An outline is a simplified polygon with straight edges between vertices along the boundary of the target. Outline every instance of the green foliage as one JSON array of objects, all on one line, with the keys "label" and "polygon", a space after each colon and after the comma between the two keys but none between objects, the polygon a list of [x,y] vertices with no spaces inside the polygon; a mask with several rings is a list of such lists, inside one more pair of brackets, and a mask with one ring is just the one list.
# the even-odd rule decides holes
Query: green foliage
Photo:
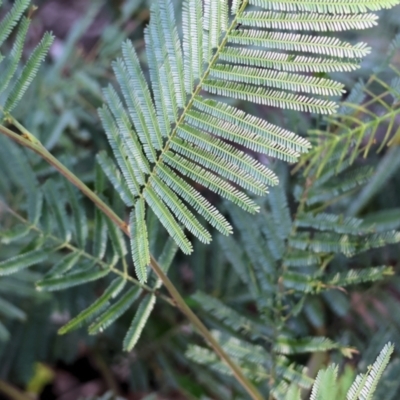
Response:
[{"label": "green foliage", "polygon": [[[181,182],[180,174],[199,183],[252,213],[260,209],[246,191],[261,195],[278,182],[277,177],[269,168],[229,144],[225,140],[272,157],[292,162],[309,149],[309,143],[295,134],[268,123],[227,104],[205,98],[202,92],[276,107],[327,114],[335,112],[336,104],[319,96],[337,96],[343,93],[343,85],[330,79],[301,74],[310,71],[316,72],[339,71],[357,68],[359,60],[370,51],[364,43],[354,45],[331,36],[317,36],[298,32],[323,31],[327,32],[367,28],[375,24],[376,16],[366,12],[392,6],[397,2],[360,2],[351,6],[339,2],[331,7],[328,3],[288,2],[243,1],[232,6],[233,17],[230,21],[228,2],[189,0],[183,3],[182,42],[177,32],[174,7],[170,1],[158,2],[152,5],[150,23],[145,33],[146,50],[150,71],[150,88],[141,69],[139,59],[131,42],[125,41],[122,47],[122,56],[112,64],[123,98],[110,86],[103,91],[107,103],[98,111],[119,167],[128,185],[120,193],[127,206],[134,207],[131,218],[132,250],[137,276],[142,283],[146,281],[145,267],[150,261],[145,223],[145,202],[153,211],[184,253],[191,253],[192,247],[181,225],[204,243],[210,243],[211,236],[185,204],[190,205],[213,226],[225,234],[231,231],[228,221],[193,188]],[[103,160],[102,164],[116,189],[121,190],[119,173]],[[247,5],[257,5],[262,11],[247,11]],[[264,46],[279,52],[265,52]],[[312,52],[320,57],[302,55]],[[343,19],[342,12],[350,14]],[[203,205],[197,207],[201,197]],[[297,31],[292,33],[279,30]]]},{"label": "green foliage", "polygon": [[[345,400],[372,399],[378,383],[382,380],[382,375],[387,367],[395,346],[389,342],[382,350],[373,365],[369,366],[367,373],[358,375],[349,389],[347,393],[340,393],[341,386],[341,382],[345,377],[345,375],[339,377],[338,382],[338,365],[331,365],[326,369],[321,369],[318,373],[315,381],[313,385],[309,400]],[[302,399],[300,388],[294,384],[290,386],[282,385],[279,388],[284,400],[298,400]],[[114,399],[111,393],[107,393],[102,397],[95,398],[98,400],[103,400]],[[151,395],[146,398],[153,398]],[[96,400],[92,398],[87,400]],[[203,355],[196,354],[201,357]]]},{"label": "green foliage", "polygon": [[[28,1],[17,1],[0,25],[2,42],[16,29],[8,56],[4,56],[0,84],[5,124],[57,154],[72,150],[63,161],[130,226],[130,247],[115,224],[86,201],[71,184],[63,182],[42,161],[0,137],[1,242],[0,281],[0,341],[9,340],[17,325],[23,334],[9,342],[23,344],[27,357],[9,363],[26,378],[29,374],[21,365],[29,366],[39,357],[34,338],[39,336],[48,316],[66,312],[63,322],[54,324],[65,340],[88,339],[79,329],[83,326],[109,344],[122,347],[131,354],[126,358],[139,391],[149,391],[147,353],[153,354],[165,375],[166,386],[178,387],[191,398],[246,398],[242,390],[229,376],[232,372],[211,350],[198,345],[190,330],[158,299],[176,305],[163,291],[161,280],[147,268],[153,257],[167,273],[179,248],[185,253],[197,250],[184,283],[180,274],[186,267],[179,256],[170,275],[181,292],[198,290],[187,300],[212,327],[215,338],[266,398],[299,399],[301,389],[312,390],[311,399],[339,397],[347,392],[343,377],[337,382],[338,366],[308,375],[305,368],[318,352],[329,353],[338,363],[354,353],[353,343],[369,356],[396,336],[396,313],[389,298],[381,299],[394,318],[381,324],[387,331],[366,350],[364,334],[347,330],[331,335],[325,317],[337,321],[348,311],[347,291],[379,287],[397,268],[391,251],[400,241],[398,204],[393,201],[390,207],[367,207],[397,170],[399,71],[392,60],[399,45],[398,37],[390,46],[388,58],[364,83],[358,83],[333,116],[311,119],[316,128],[308,132],[312,145],[299,135],[300,127],[285,129],[256,116],[255,104],[327,114],[336,111],[336,103],[323,97],[343,95],[344,85],[329,78],[327,74],[355,70],[369,50],[365,44],[353,44],[333,36],[332,32],[369,28],[377,23],[373,11],[396,5],[399,1],[309,1],[233,1],[229,11],[227,1],[184,0],[182,8],[182,37],[171,1],[152,3],[150,23],[145,31],[145,48],[142,54],[121,29],[123,18],[100,38],[98,59],[81,63],[73,51],[81,33],[91,24],[100,7],[94,4],[67,40],[65,54],[41,74],[38,69],[52,40],[47,34],[21,68],[19,64],[30,19],[22,17],[29,7]],[[372,398],[378,379],[383,381],[376,392],[395,399],[399,366],[397,357],[388,368],[388,377],[381,377],[393,347],[387,346],[369,372],[357,377],[348,398]],[[116,161],[102,151],[97,154],[97,166],[93,169],[94,152],[104,147],[93,110],[105,101],[98,113]],[[119,53],[119,42],[123,41],[122,54],[112,65],[119,88],[99,89],[109,78],[107,66]],[[285,166],[270,157],[292,164],[300,158],[299,173],[290,178]],[[205,187],[245,209],[224,202],[218,209]],[[61,78],[69,58],[75,59],[67,84]],[[221,233],[208,250],[196,241],[210,243],[214,228]],[[12,350],[0,345],[0,360],[9,360]],[[49,101],[36,101],[44,84]],[[43,107],[31,118],[24,109]],[[19,116],[36,136],[16,122]],[[31,312],[33,306],[41,308],[41,319]],[[149,80],[141,62],[147,57]],[[91,132],[90,146],[81,146]],[[160,230],[159,222],[166,228],[169,238]],[[73,356],[59,349],[60,357]],[[130,248],[137,280],[131,267]],[[182,370],[193,375],[184,379]],[[251,103],[237,105],[237,99]],[[17,107],[23,95],[25,103]]]},{"label": "green foliage", "polygon": [[[394,273],[391,266],[367,267],[363,269],[348,268],[356,261],[342,259],[343,255],[353,258],[373,247],[400,242],[399,231],[392,231],[371,234],[375,225],[368,225],[361,219],[326,213],[320,210],[314,213],[304,211],[306,200],[303,193],[293,222],[289,213],[288,202],[282,186],[273,189],[265,201],[260,202],[261,212],[257,219],[229,205],[226,205],[239,235],[235,239],[220,236],[219,241],[227,260],[241,281],[247,288],[252,300],[257,306],[256,316],[251,316],[245,311],[246,299],[239,312],[237,300],[234,310],[221,299],[217,299],[200,292],[196,293],[193,298],[201,308],[219,328],[231,333],[227,337],[217,333],[223,347],[237,362],[251,379],[258,381],[272,381],[271,391],[278,398],[283,398],[279,393],[284,380],[289,385],[294,382],[308,389],[311,383],[302,371],[303,367],[292,362],[288,356],[304,353],[324,352],[339,349],[344,355],[351,356],[353,350],[322,336],[310,337],[298,337],[295,329],[307,315],[307,311],[310,307],[315,309],[315,301],[321,301],[316,295],[327,293],[352,285],[380,280]],[[221,372],[230,372],[210,351],[196,346],[191,346],[187,355],[195,362],[205,364]],[[308,193],[316,193],[321,189],[317,178],[311,185],[308,181]],[[348,167],[342,174],[348,173],[352,167]],[[276,218],[280,224],[270,223]],[[334,311],[336,305],[328,304]],[[329,185],[331,180],[326,180],[324,184]]]},{"label": "green foliage", "polygon": [[[27,195],[39,202],[38,216],[34,216],[34,221],[27,220],[15,210],[8,209],[26,228],[26,234],[22,237],[15,237],[13,241],[23,240],[30,248],[0,263],[0,276],[6,276],[25,269],[33,265],[52,265],[48,272],[36,284],[37,290],[49,292],[63,290],[95,281],[116,273],[118,278],[110,281],[104,292],[95,302],[60,329],[59,333],[64,334],[83,325],[89,325],[89,333],[94,334],[104,330],[128,310],[141,293],[142,289],[151,293],[153,289],[141,286],[139,282],[128,276],[126,260],[127,250],[125,240],[120,231],[105,216],[96,213],[94,230],[89,228],[85,211],[75,190],[68,185],[61,185],[56,181],[48,179],[44,185],[37,184],[35,189],[29,184],[22,183],[20,189],[30,191]],[[155,295],[149,295],[141,303],[126,338],[126,348],[133,347],[132,343],[138,339],[155,301]],[[167,240],[162,259],[163,267],[167,270],[177,249]],[[20,162],[25,156],[11,143],[2,140],[2,147],[0,151],[5,161],[7,152],[11,151]],[[104,189],[102,172],[98,170],[96,185],[98,194]],[[98,238],[99,242],[93,242],[93,248],[89,249],[87,241],[89,237],[93,240]],[[124,289],[128,280],[135,285],[125,291]],[[22,314],[15,309],[12,316],[21,318]],[[159,285],[158,281],[153,279],[154,291]],[[8,243],[12,240],[10,235],[5,234]],[[69,215],[66,210],[66,204],[72,211]],[[41,204],[42,193],[44,193],[45,202]],[[147,299],[152,299],[149,304]]]}]

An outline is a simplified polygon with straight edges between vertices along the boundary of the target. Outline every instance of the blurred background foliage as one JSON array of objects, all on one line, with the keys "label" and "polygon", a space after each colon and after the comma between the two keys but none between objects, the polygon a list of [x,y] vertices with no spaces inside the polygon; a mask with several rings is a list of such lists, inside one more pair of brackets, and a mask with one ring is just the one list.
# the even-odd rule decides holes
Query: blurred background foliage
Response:
[{"label": "blurred background foliage", "polygon": [[[329,249],[313,247],[319,228],[302,220],[302,215],[327,213],[357,218],[363,228],[374,226],[374,232],[382,233],[400,228],[400,50],[400,37],[389,47],[400,30],[400,6],[380,14],[379,25],[373,29],[353,33],[346,39],[369,42],[373,50],[359,70],[334,77],[346,84],[348,92],[337,116],[325,118],[245,104],[236,104],[245,110],[311,139],[315,148],[295,166],[272,165],[283,181],[277,204],[287,204],[285,213],[293,218],[283,240],[298,229],[309,227],[309,242],[292,244],[300,252],[307,249],[310,260],[303,261],[296,273],[321,278],[318,272],[333,273],[385,265],[384,279],[366,283],[360,278],[355,285],[338,290],[332,282],[318,288],[291,275],[295,282],[290,291],[290,279],[283,278],[295,261],[274,267],[273,281],[263,283],[261,274],[256,279],[261,288],[252,287],[240,273],[246,270],[241,264],[265,267],[271,233],[266,218],[274,205],[263,199],[263,213],[259,216],[243,216],[237,209],[232,219],[237,226],[236,244],[215,240],[210,247],[196,242],[194,256],[186,257],[178,253],[170,273],[171,279],[190,304],[229,346],[229,340],[237,340],[241,347],[261,345],[275,357],[258,371],[259,362],[233,354],[255,380],[258,373],[273,389],[277,361],[282,351],[260,339],[273,324],[276,338],[289,333],[297,337],[328,337],[341,346],[326,346],[326,352],[302,352],[286,355],[285,365],[292,363],[308,367],[310,377],[314,378],[318,370],[330,362],[339,363],[343,388],[347,388],[359,370],[365,370],[389,340],[400,350],[400,282],[398,277],[400,244],[391,244],[387,235],[370,251],[355,255],[358,251],[347,253],[336,245],[346,230],[346,222],[332,230]],[[127,313],[101,335],[89,336],[84,328],[64,336],[57,336],[57,330],[73,316],[92,303],[105,288],[99,283],[53,293],[35,291],[34,283],[45,273],[39,267],[11,277],[0,278],[0,399],[68,399],[121,396],[130,399],[234,399],[246,398],[240,387],[201,352],[190,325],[175,309],[162,302],[158,303],[136,348],[130,353],[121,352],[121,341],[133,315]],[[56,37],[49,58],[13,115],[42,141],[49,150],[90,186],[94,186],[96,152],[109,148],[95,109],[103,103],[101,88],[114,79],[109,66],[119,54],[122,41],[130,37],[143,59],[143,29],[148,21],[150,0],[68,1],[38,0],[26,51],[34,47],[44,31],[52,31]],[[55,172],[40,158],[0,137],[0,186],[1,260],[14,255],[23,243],[25,250],[36,240],[31,233],[24,236],[18,219],[8,208],[21,215],[26,179],[23,166],[29,163],[39,186],[50,178],[55,179],[61,200],[66,190]],[[399,385],[400,360],[395,353],[376,398],[397,399],[400,392]],[[155,227],[152,239],[154,253],[159,254],[166,239]],[[109,187],[105,194],[121,216],[126,210]],[[86,199],[82,199],[89,221],[93,230],[94,209]],[[293,371],[307,390],[311,384],[301,371]],[[355,250],[364,250],[366,239],[356,236]],[[297,297],[294,290],[300,283],[305,294]],[[279,237],[284,219],[275,220]],[[250,235],[259,241],[256,253]],[[13,3],[5,0],[3,11]],[[206,193],[213,203],[221,201]],[[240,316],[249,317],[242,326]],[[14,238],[1,232],[14,232]]]}]

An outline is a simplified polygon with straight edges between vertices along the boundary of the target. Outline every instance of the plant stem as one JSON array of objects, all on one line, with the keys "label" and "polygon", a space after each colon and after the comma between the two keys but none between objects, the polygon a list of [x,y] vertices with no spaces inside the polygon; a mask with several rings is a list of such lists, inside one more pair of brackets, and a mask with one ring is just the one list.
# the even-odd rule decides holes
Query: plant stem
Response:
[{"label": "plant stem", "polygon": [[[51,165],[86,196],[112,221],[128,236],[130,236],[129,227],[103,200],[76,176],[58,160],[42,145],[38,139],[31,134],[22,126],[10,116],[9,120],[22,132],[22,135],[16,133],[0,124],[0,132],[12,139],[21,145],[30,149],[39,155]],[[211,333],[190,308],[152,255],[150,266],[164,285],[177,306],[209,344],[217,355],[228,365],[236,379],[237,379],[253,400],[263,400],[262,396],[255,386],[247,379],[240,368],[231,359],[212,335]]]},{"label": "plant stem", "polygon": [[151,267],[161,280],[173,299],[177,301],[176,305],[189,320],[203,337],[210,345],[218,356],[228,365],[235,377],[247,391],[250,396],[255,400],[262,400],[262,396],[255,387],[244,375],[242,371],[231,359],[225,352],[210,332],[186,303],[170,280],[164,273],[155,259],[151,256]]}]

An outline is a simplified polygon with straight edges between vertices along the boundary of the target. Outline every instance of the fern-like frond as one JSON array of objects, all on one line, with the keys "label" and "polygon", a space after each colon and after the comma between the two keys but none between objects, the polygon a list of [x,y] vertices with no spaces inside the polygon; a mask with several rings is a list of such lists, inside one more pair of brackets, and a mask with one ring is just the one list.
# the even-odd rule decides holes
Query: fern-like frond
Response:
[{"label": "fern-like frond", "polygon": [[16,106],[23,96],[36,75],[40,66],[44,59],[53,41],[54,37],[50,33],[45,33],[41,41],[32,53],[29,59],[23,69],[18,79],[15,84],[11,89],[11,93],[6,102],[4,108],[5,112],[11,112]]},{"label": "fern-like frond", "polygon": [[[14,28],[18,26],[18,28],[11,51],[6,57],[0,56],[0,63],[5,63],[2,67],[2,75],[0,81],[0,94],[7,92],[3,97],[4,104],[2,104],[1,112],[7,117],[20,101],[31,84],[53,41],[53,35],[49,33],[45,33],[43,37],[30,56],[18,75],[17,72],[22,57],[25,40],[30,24],[30,19],[22,15],[28,11],[30,0],[17,0],[9,11],[4,17],[0,23],[0,47],[8,39]],[[12,82],[12,88],[8,89],[8,88]]]},{"label": "fern-like frond", "polygon": [[341,253],[350,256],[374,248],[389,244],[400,242],[400,232],[392,231],[381,234],[372,234],[366,235],[360,238],[356,236],[342,235],[330,232],[323,232],[314,234],[302,232],[290,239],[290,245],[299,250],[305,250],[307,249],[317,253]]},{"label": "fern-like frond", "polygon": [[20,24],[15,40],[13,47],[6,61],[5,72],[4,70],[0,85],[0,93],[2,93],[8,86],[12,78],[15,74],[18,67],[19,62],[22,56],[24,46],[26,38],[30,23],[27,18],[23,18]]},{"label": "fern-like frond", "polygon": [[298,34],[282,32],[271,32],[243,29],[243,30],[232,32],[229,42],[240,45],[249,45],[275,49],[285,51],[302,52],[306,52],[342,58],[362,58],[369,54],[370,48],[363,43],[352,45],[337,38],[324,36],[320,37],[309,35]]},{"label": "fern-like frond", "polygon": [[313,11],[321,13],[341,13],[339,14],[355,13],[379,10],[383,8],[389,8],[394,6],[399,3],[395,0],[353,0],[350,2],[346,0],[335,0],[331,1],[327,0],[303,0],[298,2],[291,0],[249,0],[249,3],[261,7],[266,7],[277,10],[294,11]]},{"label": "fern-like frond", "polygon": [[17,0],[13,7],[0,23],[0,45],[2,45],[17,24],[23,14],[27,9],[30,3],[30,0]]},{"label": "fern-like frond", "polygon": [[337,395],[337,390],[336,381],[338,373],[338,366],[333,365],[324,370],[319,371],[317,376],[310,396],[310,400],[334,400]]},{"label": "fern-like frond", "polygon": [[356,284],[367,282],[372,282],[376,281],[381,280],[386,276],[390,276],[394,274],[392,267],[385,266],[376,267],[366,268],[359,271],[352,269],[346,272],[342,273],[337,273],[324,279],[325,285],[333,287],[343,287]]},{"label": "fern-like frond", "polygon": [[[372,366],[369,367],[369,371],[365,374],[361,374],[357,376],[347,393],[346,398],[348,400],[356,400],[360,399],[365,400],[371,400],[375,391],[377,385],[382,376],[383,373],[388,364],[390,357],[393,352],[394,346],[389,342],[382,350],[378,357]],[[332,365],[324,370],[320,370],[314,383],[310,397],[310,400],[333,400],[337,398],[339,387],[337,380],[338,368],[336,365]]]},{"label": "fern-like frond", "polygon": [[352,71],[358,68],[358,62],[353,60],[345,60],[333,57],[329,58],[306,56],[267,51],[263,50],[231,47],[226,47],[221,53],[220,57],[222,61],[226,61],[235,64],[241,64],[258,67],[273,69],[280,71],[311,72],[317,72]]},{"label": "fern-like frond", "polygon": [[[183,229],[188,230],[206,244],[212,239],[186,204],[194,208],[212,225],[226,235],[230,230],[229,225],[181,176],[186,177],[208,188],[250,212],[257,212],[259,208],[245,192],[251,191],[259,196],[267,192],[267,186],[277,185],[277,178],[267,167],[225,141],[236,143],[248,149],[290,162],[295,162],[301,153],[308,151],[310,143],[294,134],[219,101],[208,99],[205,93],[277,107],[310,112],[329,114],[336,110],[336,103],[320,96],[341,96],[343,85],[330,79],[308,76],[306,72],[320,72],[353,70],[370,49],[364,43],[352,44],[331,36],[316,36],[309,32],[363,29],[376,25],[376,16],[368,12],[395,5],[395,1],[360,1],[347,7],[342,1],[327,2],[255,1],[233,2],[231,11],[234,16],[229,20],[228,0],[185,0],[183,4],[182,39],[178,34],[174,8],[171,0],[163,0],[152,4],[150,23],[145,32],[146,51],[150,72],[150,85],[146,81],[133,45],[128,41],[122,45],[122,57],[112,64],[123,98],[111,87],[104,91],[106,103],[99,113],[119,167],[131,193],[127,193],[116,170],[101,157],[103,167],[127,204],[136,209],[136,203],[141,202],[141,222],[147,217],[144,202],[155,213],[169,233],[185,253],[193,251]],[[141,247],[145,254],[145,261],[138,258],[138,242],[133,246],[135,263],[139,272],[149,259],[142,240]],[[246,11],[249,4],[258,5],[262,10]],[[139,273],[142,282],[147,274]]]},{"label": "fern-like frond", "polygon": [[[374,393],[376,389],[378,383],[383,373],[389,362],[390,357],[394,350],[394,346],[389,342],[382,350],[378,357],[366,375],[366,379],[365,380],[360,377],[356,377],[356,382],[349,390],[348,394],[347,399],[351,399],[355,398],[356,394],[359,393],[360,398],[367,400],[371,400]],[[362,386],[356,383],[363,383]]]},{"label": "fern-like frond", "polygon": [[369,28],[377,24],[377,16],[374,14],[350,14],[346,15],[336,14],[322,14],[310,12],[311,13],[292,13],[265,11],[267,12],[257,11],[243,13],[238,19],[238,22],[244,25],[249,26],[270,29],[275,29],[286,30],[295,29],[299,31],[337,31],[353,29],[362,29]]}]

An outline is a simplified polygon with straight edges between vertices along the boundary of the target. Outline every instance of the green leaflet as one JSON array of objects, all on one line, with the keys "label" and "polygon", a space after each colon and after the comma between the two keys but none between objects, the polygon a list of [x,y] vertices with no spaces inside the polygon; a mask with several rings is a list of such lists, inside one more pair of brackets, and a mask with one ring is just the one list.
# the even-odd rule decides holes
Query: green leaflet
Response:
[{"label": "green leaflet", "polygon": [[89,320],[93,319],[102,311],[109,306],[109,300],[117,296],[124,287],[127,282],[122,278],[116,278],[107,288],[101,296],[93,303],[86,309],[58,330],[58,334],[64,334],[78,328]]},{"label": "green leaflet", "polygon": [[105,254],[107,245],[108,237],[106,218],[100,210],[96,209],[95,212],[94,236],[93,243],[93,255],[99,259],[103,258]]},{"label": "green leaflet", "polygon": [[[106,217],[100,210],[96,208],[95,211],[94,234],[92,251],[94,256],[101,260],[104,256],[106,251],[108,238],[107,229]],[[95,189],[97,193],[101,195],[103,193],[105,186],[105,176],[98,164],[96,164],[95,169]]]},{"label": "green leaflet", "polygon": [[63,290],[75,286],[85,284],[89,282],[97,280],[104,277],[109,274],[110,271],[106,269],[91,269],[88,271],[84,271],[74,272],[66,275],[47,278],[43,280],[36,283],[37,289],[41,291],[54,291]]},{"label": "green leaflet", "polygon": [[156,299],[155,295],[147,295],[141,302],[136,312],[135,316],[127,333],[124,339],[123,345],[124,351],[130,351],[133,349],[140,337],[144,327],[154,307]]},{"label": "green leaflet", "polygon": [[5,232],[1,232],[0,235],[1,239],[1,243],[5,244],[9,244],[22,238],[29,234],[30,230],[30,228],[24,225],[19,226],[19,224],[12,229]]},{"label": "green leaflet", "polygon": [[81,256],[82,255],[78,252],[72,252],[64,257],[47,272],[46,277],[50,277],[59,276],[64,274],[73,268],[78,262]]},{"label": "green leaflet", "polygon": [[150,258],[148,236],[145,215],[145,207],[144,202],[141,198],[136,204],[135,209],[131,212],[130,221],[131,247],[133,260],[137,277],[138,277],[139,281],[143,283],[147,281],[147,267],[150,263]]},{"label": "green leaflet", "polygon": [[206,62],[209,62],[213,54],[213,49],[218,47],[222,34],[227,31],[228,15],[228,2],[224,0],[218,0],[214,1],[210,0],[206,0],[204,4],[204,18],[203,22],[204,38],[203,50],[204,54],[204,58]]},{"label": "green leaflet", "polygon": [[[224,349],[232,358],[236,360],[248,377],[258,382],[263,381],[268,377],[267,367],[271,362],[271,357],[260,345],[253,345],[238,339],[234,337],[230,337],[217,331],[213,331],[213,335],[221,344]],[[219,361],[213,353],[207,349],[192,344],[187,351],[186,355],[197,363],[210,366],[215,370],[224,374],[229,374],[229,371],[223,363]],[[307,377],[303,371],[299,371],[280,357],[277,361],[277,369],[281,375],[290,381],[296,382],[301,388],[310,388],[312,382],[311,378]]]},{"label": "green leaflet", "polygon": [[101,332],[109,326],[124,313],[132,304],[136,300],[140,293],[140,287],[133,287],[128,290],[121,298],[110,307],[102,314],[90,325],[89,330],[89,334],[95,334]]},{"label": "green leaflet", "polygon": [[127,249],[125,239],[120,229],[115,225],[113,221],[106,217],[106,222],[113,249],[115,254],[119,259],[123,259],[127,253]]},{"label": "green leaflet", "polygon": [[0,297],[0,314],[3,316],[11,318],[21,320],[19,321],[23,321],[26,319],[26,315],[24,312],[14,305],[6,300]]},{"label": "green leaflet", "polygon": [[[175,256],[177,252],[178,248],[177,244],[174,242],[172,238],[169,238],[165,244],[163,249],[158,259],[159,264],[164,272],[166,274],[167,274],[170,267]],[[162,285],[162,281],[157,277],[155,282],[154,289],[159,289]]]},{"label": "green leaflet", "polygon": [[66,184],[68,196],[69,203],[72,209],[72,214],[74,222],[74,228],[75,238],[79,248],[84,249],[86,244],[88,233],[88,225],[85,213],[85,211],[79,201],[79,195],[77,189],[68,182]]},{"label": "green leaflet", "polygon": [[71,237],[71,233],[68,219],[66,213],[64,200],[60,199],[55,182],[49,179],[48,179],[43,187],[44,192],[47,205],[50,207],[54,215],[57,226],[58,231],[61,237],[66,241],[70,241]]},{"label": "green leaflet", "polygon": [[131,192],[125,180],[121,176],[121,174],[114,163],[107,155],[104,151],[98,154],[96,158],[102,169],[104,173],[112,184],[119,195],[126,205],[131,207],[134,202],[134,197]]},{"label": "green leaflet", "polygon": [[274,107],[285,108],[298,111],[325,114],[332,114],[336,111],[337,105],[334,101],[327,102],[304,95],[300,95],[278,91],[273,89],[264,89],[264,87],[252,86],[243,83],[229,82],[209,79],[204,82],[204,89],[212,94],[246,101],[250,101],[255,103]]},{"label": "green leaflet", "polygon": [[39,263],[47,259],[49,252],[50,251],[42,249],[40,250],[34,250],[14,257],[4,261],[0,262],[0,276],[9,275],[22,270],[31,266]]}]

